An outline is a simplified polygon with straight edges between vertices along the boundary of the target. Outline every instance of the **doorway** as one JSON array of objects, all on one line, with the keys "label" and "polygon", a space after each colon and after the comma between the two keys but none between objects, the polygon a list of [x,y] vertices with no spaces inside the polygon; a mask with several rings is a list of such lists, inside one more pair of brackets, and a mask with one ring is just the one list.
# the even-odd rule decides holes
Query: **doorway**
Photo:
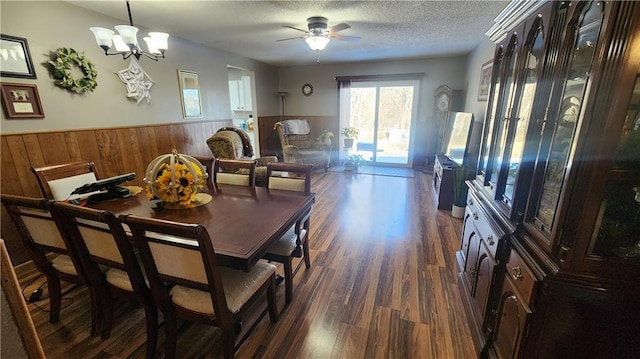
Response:
[{"label": "doorway", "polygon": [[348,93],[349,100],[341,101],[341,127],[355,127],[360,131],[355,146],[349,151],[348,155],[356,154],[361,155],[368,165],[403,167],[411,167],[413,155],[411,150],[414,137],[413,131],[417,113],[419,80],[394,80],[392,81],[352,81]]}]

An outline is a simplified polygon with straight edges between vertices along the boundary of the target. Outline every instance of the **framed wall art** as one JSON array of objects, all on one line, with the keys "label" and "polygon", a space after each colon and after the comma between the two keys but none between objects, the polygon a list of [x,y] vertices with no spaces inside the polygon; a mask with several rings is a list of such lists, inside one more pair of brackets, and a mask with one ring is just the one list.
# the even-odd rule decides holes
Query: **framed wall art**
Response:
[{"label": "framed wall art", "polygon": [[198,73],[189,71],[178,70],[179,85],[183,112],[183,116],[185,119],[194,118],[202,118],[203,116],[202,105],[198,77]]},{"label": "framed wall art", "polygon": [[0,90],[2,102],[6,117],[9,119],[21,119],[44,118],[44,114],[36,84],[4,83],[0,83]]},{"label": "framed wall art", "polygon": [[480,77],[479,87],[478,94],[478,101],[486,101],[488,98],[491,83],[492,67],[492,59],[482,65]]},{"label": "framed wall art", "polygon": [[8,35],[0,34],[0,76],[4,77],[25,78],[30,78],[35,79],[36,77],[35,71],[26,38],[22,38]]}]

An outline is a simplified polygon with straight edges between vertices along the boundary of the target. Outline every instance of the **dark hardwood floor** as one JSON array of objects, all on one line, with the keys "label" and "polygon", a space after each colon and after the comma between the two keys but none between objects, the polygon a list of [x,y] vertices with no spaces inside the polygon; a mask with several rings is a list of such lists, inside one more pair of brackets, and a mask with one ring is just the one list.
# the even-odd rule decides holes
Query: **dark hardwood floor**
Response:
[{"label": "dark hardwood floor", "polygon": [[[431,176],[418,172],[411,178],[329,172],[313,174],[313,190],[318,194],[312,217],[310,239],[312,267],[308,270],[301,268],[294,280],[294,300],[288,307],[284,307],[284,284],[278,287],[278,304],[282,311],[278,322],[274,324],[265,317],[236,354],[236,358],[474,358],[471,336],[457,283],[455,252],[458,248],[462,222],[450,216],[450,211],[437,211],[432,201]],[[113,332],[108,340],[90,336],[89,298],[85,288],[66,286],[70,290],[65,296],[59,322],[55,324],[48,323],[47,300],[28,304],[47,358],[143,358],[145,345],[144,309],[126,302],[117,301]],[[220,333],[218,329],[199,324],[180,322],[177,352],[179,358],[221,358]],[[16,268],[22,286],[27,296],[45,280],[28,265]],[[156,357],[164,357],[164,334],[161,326]]]}]

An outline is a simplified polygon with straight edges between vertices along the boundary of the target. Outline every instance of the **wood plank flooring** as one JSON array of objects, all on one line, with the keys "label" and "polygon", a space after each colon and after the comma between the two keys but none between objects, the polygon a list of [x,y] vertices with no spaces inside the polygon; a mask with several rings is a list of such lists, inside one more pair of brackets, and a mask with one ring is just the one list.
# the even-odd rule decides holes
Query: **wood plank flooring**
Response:
[{"label": "wood plank flooring", "polygon": [[[457,283],[455,252],[458,248],[462,222],[450,216],[450,211],[437,211],[433,202],[430,176],[419,172],[412,178],[330,172],[313,174],[313,189],[318,195],[313,210],[310,235],[312,267],[308,270],[301,268],[294,280],[294,300],[288,307],[284,307],[284,285],[278,287],[278,302],[281,312],[278,323],[271,323],[266,316],[235,355],[240,358],[475,358],[471,336]],[[70,290],[65,296],[59,324],[48,323],[48,314],[29,303],[29,307],[48,358],[144,358],[145,346],[144,312],[141,307],[117,300],[113,332],[107,341],[89,335],[90,327],[88,293],[83,287]],[[180,322],[177,352],[179,358],[221,358],[220,333],[218,329],[188,322]],[[29,294],[45,280],[26,265],[17,269],[22,287],[34,280],[23,292]],[[164,357],[164,334],[161,326],[156,357]],[[46,310],[47,300],[38,302],[38,306]]]}]

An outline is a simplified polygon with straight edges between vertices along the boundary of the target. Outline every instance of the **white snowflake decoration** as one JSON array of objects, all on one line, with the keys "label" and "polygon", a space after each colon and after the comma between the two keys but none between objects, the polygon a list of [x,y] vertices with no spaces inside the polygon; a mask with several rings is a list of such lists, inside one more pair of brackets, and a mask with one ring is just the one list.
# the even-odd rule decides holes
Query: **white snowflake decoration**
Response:
[{"label": "white snowflake decoration", "polygon": [[126,83],[127,91],[127,97],[136,99],[138,105],[144,98],[148,104],[151,98],[150,91],[153,84],[153,80],[150,77],[136,61],[132,58],[129,64],[128,68],[118,71],[117,74],[122,82]]}]

